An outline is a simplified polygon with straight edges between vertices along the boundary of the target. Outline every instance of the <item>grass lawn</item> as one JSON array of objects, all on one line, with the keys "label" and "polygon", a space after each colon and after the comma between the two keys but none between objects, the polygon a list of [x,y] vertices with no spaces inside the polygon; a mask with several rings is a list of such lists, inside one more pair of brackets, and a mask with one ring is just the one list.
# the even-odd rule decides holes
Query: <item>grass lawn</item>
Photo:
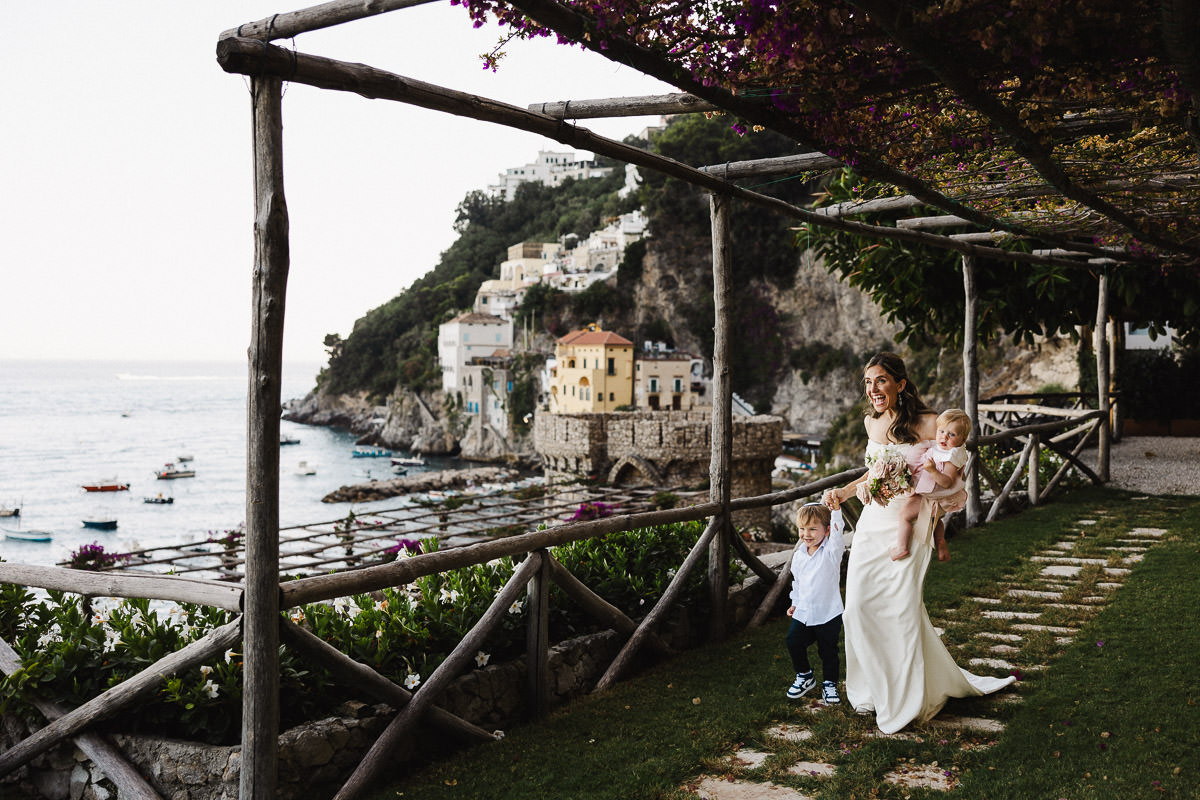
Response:
[{"label": "grass lawn", "polygon": [[[1024,667],[1018,703],[989,698],[950,701],[944,714],[995,719],[1007,725],[1000,735],[913,726],[909,738],[873,737],[873,718],[856,716],[847,706],[817,713],[808,702],[789,703],[783,693],[793,677],[783,644],[786,626],[782,618],[754,631],[741,632],[720,645],[689,652],[652,667],[600,695],[581,698],[539,722],[509,731],[502,741],[471,748],[412,772],[401,765],[372,798],[587,799],[690,798],[686,786],[702,774],[768,780],[819,798],[918,798],[946,796],[943,791],[890,785],[882,776],[904,764],[936,764],[956,786],[950,796],[961,798],[1196,798],[1200,796],[1200,684],[1196,671],[1200,634],[1196,621],[1200,595],[1200,498],[1131,499],[1135,495],[1107,489],[1084,489],[1022,514],[952,538],[952,561],[930,565],[925,600],[934,623],[947,628],[945,640],[961,664],[981,648],[976,632],[986,625],[973,598],[1005,598],[1006,586],[1029,584],[1043,566],[1029,558],[1068,536],[1077,536],[1076,554],[1110,545],[1136,527],[1167,529],[1109,598],[1068,643],[1051,634],[1030,633],[1013,660]],[[762,767],[749,771],[727,761],[737,747],[771,752]],[[764,728],[779,723],[809,729],[812,737],[792,744],[763,734]],[[798,760],[836,765],[832,778],[790,775],[785,769]],[[1106,592],[1103,567],[1091,565],[1080,575],[1081,592]]]}]

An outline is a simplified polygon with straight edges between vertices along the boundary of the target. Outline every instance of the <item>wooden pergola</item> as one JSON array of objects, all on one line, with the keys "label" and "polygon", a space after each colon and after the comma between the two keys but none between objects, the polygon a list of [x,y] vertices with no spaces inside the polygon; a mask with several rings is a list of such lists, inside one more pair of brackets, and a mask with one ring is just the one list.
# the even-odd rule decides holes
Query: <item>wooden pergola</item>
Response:
[{"label": "wooden pergola", "polygon": [[[680,88],[679,95],[540,103],[521,108],[369,67],[278,47],[270,42],[430,1],[426,0],[338,0],[242,25],[221,33],[216,54],[222,69],[251,78],[255,199],[252,330],[249,363],[244,581],[241,586],[188,578],[95,575],[77,578],[59,570],[0,565],[0,579],[98,594],[174,599],[241,612],[234,621],[73,712],[49,711],[59,719],[0,756],[2,774],[66,736],[85,736],[88,723],[146,691],[168,671],[197,664],[240,638],[245,653],[240,797],[268,799],[276,796],[279,705],[279,647],[281,640],[402,709],[337,796],[355,798],[377,777],[398,740],[420,716],[470,739],[487,739],[486,732],[434,708],[431,704],[518,593],[527,589],[530,602],[529,664],[531,708],[545,710],[546,594],[551,580],[629,639],[598,685],[611,685],[642,645],[663,649],[653,630],[682,589],[687,573],[707,557],[713,638],[722,636],[731,547],[773,589],[758,618],[783,588],[785,579],[759,563],[731,533],[730,516],[734,510],[780,504],[818,493],[862,473],[855,469],[784,492],[750,498],[731,497],[731,299],[735,273],[728,230],[732,203],[750,203],[806,225],[953,251],[961,256],[964,297],[964,392],[968,414],[979,419],[974,271],[976,258],[1054,266],[1099,280],[1095,328],[1099,410],[991,435],[975,430],[970,445],[1015,438],[1026,442],[1017,470],[1002,488],[988,475],[998,496],[990,519],[1044,441],[1099,482],[1107,481],[1110,430],[1107,277],[1109,269],[1136,268],[1166,258],[1192,263],[1200,252],[1193,226],[1162,230],[1131,214],[1124,198],[1134,190],[1159,212],[1175,197],[1195,198],[1200,188],[1195,161],[1122,177],[1108,173],[1084,186],[1055,161],[1055,150],[947,66],[926,38],[878,2],[853,4],[887,22],[887,35],[927,60],[914,74],[933,86],[958,91],[995,130],[1019,144],[1030,168],[1021,179],[992,189],[1005,197],[1055,197],[1069,201],[1048,213],[996,213],[987,190],[935,185],[916,171],[904,172],[864,147],[851,154],[856,170],[897,187],[897,195],[815,209],[802,208],[736,184],[745,177],[804,174],[843,168],[849,158],[805,128],[802,120],[744,92],[701,80],[629,32],[611,31],[601,42],[591,35],[595,23],[571,4],[554,0],[512,0],[511,5],[563,36]],[[673,177],[710,192],[715,319],[713,429],[709,496],[688,508],[617,515],[345,572],[281,582],[278,492],[283,324],[289,263],[289,220],[283,185],[281,96],[288,82],[400,102],[525,131]],[[418,576],[517,554],[528,554],[478,625],[416,693],[411,695],[280,617],[285,608],[408,583]],[[703,518],[709,523],[659,603],[637,624],[572,578],[546,549],[553,545],[647,525]],[[596,135],[576,122],[591,117],[686,113],[719,109],[791,137],[809,151],[783,158],[745,163],[693,166]],[[1053,135],[1080,138],[1122,120],[1082,116],[1060,114]],[[1155,251],[1090,242],[1087,232],[1130,230]],[[967,518],[972,523],[982,519],[976,465]],[[887,226],[853,218],[883,212],[914,215]],[[1097,437],[1098,462],[1094,471],[1078,460],[1091,435]],[[1042,488],[1031,469],[1028,490],[1032,503],[1044,498],[1063,473]],[[998,246],[1015,236],[1041,244],[1031,252],[1015,252]],[[130,796],[153,797],[153,792],[129,777]],[[1083,431],[1073,452],[1056,440]]]}]

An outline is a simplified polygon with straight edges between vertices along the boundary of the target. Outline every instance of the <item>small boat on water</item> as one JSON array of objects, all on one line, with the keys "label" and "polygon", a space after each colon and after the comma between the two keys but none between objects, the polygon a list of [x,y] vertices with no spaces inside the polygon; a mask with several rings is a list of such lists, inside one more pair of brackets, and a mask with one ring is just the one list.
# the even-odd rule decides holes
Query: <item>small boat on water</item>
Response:
[{"label": "small boat on water", "polygon": [[8,517],[6,518],[19,517],[21,509],[20,506],[15,506],[11,507],[0,505],[0,518]]},{"label": "small boat on water", "polygon": [[38,542],[46,542],[51,541],[53,535],[51,531],[33,529],[25,530],[0,529],[6,539],[17,541]]},{"label": "small boat on water", "polygon": [[416,467],[423,467],[427,465],[424,457],[418,454],[404,457],[392,457],[390,461],[393,466]]},{"label": "small boat on water", "polygon": [[88,492],[107,492],[128,491],[130,487],[130,483],[126,482],[121,482],[114,478],[102,480],[87,484],[83,484],[82,488]]},{"label": "small boat on water", "polygon": [[409,469],[407,467],[399,464],[393,463],[391,466],[391,470],[393,474],[398,475],[405,475]]},{"label": "small boat on water", "polygon": [[103,530],[115,530],[118,526],[117,519],[104,516],[94,516],[82,520],[82,525],[87,528]]},{"label": "small boat on water", "polygon": [[286,434],[281,433],[279,443],[281,446],[298,444],[300,443],[300,439]]},{"label": "small boat on water", "polygon": [[183,463],[190,462],[194,460],[193,456],[189,454],[185,454],[177,456],[177,463]]},{"label": "small boat on water", "polygon": [[316,475],[316,469],[315,465],[310,465],[307,461],[301,460],[298,464],[294,474],[301,476]]},{"label": "small boat on water", "polygon": [[361,447],[356,447],[352,452],[353,458],[368,458],[391,457],[391,451],[381,448]]},{"label": "small boat on water", "polygon": [[174,502],[174,498],[170,496],[165,496],[160,493],[158,495],[150,497],[144,497],[143,502],[147,504],[157,504],[161,505],[166,504],[171,504]]},{"label": "small boat on water", "polygon": [[162,469],[155,472],[156,479],[163,480],[195,477],[196,473],[194,469],[188,468],[180,468],[174,463],[167,462]]}]

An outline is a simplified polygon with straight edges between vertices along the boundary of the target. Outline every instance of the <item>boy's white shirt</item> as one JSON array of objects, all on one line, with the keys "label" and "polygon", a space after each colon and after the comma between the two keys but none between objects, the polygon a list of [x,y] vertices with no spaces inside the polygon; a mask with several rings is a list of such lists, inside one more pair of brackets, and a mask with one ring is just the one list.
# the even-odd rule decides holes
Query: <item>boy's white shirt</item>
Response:
[{"label": "boy's white shirt", "polygon": [[811,556],[802,540],[794,550],[790,566],[793,577],[790,600],[795,609],[792,619],[807,625],[819,625],[829,621],[843,612],[844,608],[840,592],[840,566],[845,549],[842,513],[834,510],[831,514],[830,532]]}]

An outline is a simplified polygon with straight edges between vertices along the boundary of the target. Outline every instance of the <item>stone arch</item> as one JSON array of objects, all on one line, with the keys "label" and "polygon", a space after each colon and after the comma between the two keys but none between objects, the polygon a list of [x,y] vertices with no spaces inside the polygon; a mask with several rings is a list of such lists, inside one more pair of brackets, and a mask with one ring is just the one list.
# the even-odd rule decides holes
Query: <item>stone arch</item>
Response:
[{"label": "stone arch", "polygon": [[618,460],[610,469],[607,483],[611,485],[630,486],[648,485],[653,486],[663,486],[662,476],[658,469],[650,462],[639,456],[625,456]]}]

